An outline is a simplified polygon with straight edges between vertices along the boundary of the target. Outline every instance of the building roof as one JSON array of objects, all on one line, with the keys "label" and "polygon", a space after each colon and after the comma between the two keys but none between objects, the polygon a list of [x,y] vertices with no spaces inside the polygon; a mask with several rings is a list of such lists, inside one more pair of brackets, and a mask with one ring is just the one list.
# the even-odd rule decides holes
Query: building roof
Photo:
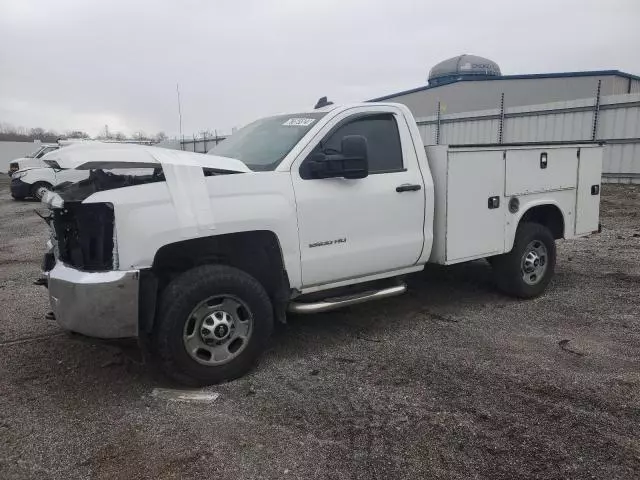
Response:
[{"label": "building roof", "polygon": [[438,85],[427,85],[368,100],[370,102],[382,101],[403,95],[436,88],[454,83],[470,81],[494,81],[507,80],[528,79],[551,78],[583,77],[594,76],[617,76],[634,80],[640,80],[640,76],[631,74],[617,70],[602,70],[598,71],[589,71],[569,72],[549,73],[531,74],[509,75],[474,78],[461,78],[456,81]]}]

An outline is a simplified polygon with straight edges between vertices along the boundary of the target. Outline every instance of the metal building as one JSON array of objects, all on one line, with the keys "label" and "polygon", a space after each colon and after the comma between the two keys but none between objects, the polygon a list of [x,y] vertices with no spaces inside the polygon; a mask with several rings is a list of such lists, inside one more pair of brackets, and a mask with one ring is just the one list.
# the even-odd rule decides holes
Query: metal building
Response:
[{"label": "metal building", "polygon": [[640,77],[615,70],[515,75],[501,75],[498,65],[493,61],[480,57],[468,55],[462,55],[442,62],[431,68],[428,84],[416,88],[377,98],[371,101],[391,101],[406,104],[417,118],[437,114],[439,102],[442,113],[457,113],[498,108],[504,92],[504,107],[510,107],[532,105],[589,98],[594,98],[597,94],[600,82],[600,96],[640,93]]},{"label": "metal building", "polygon": [[441,62],[431,69],[427,85],[370,100],[399,102],[408,106],[418,121],[425,144],[465,144],[566,141],[604,141],[607,145],[603,168],[605,181],[632,183],[640,183],[640,77],[615,70],[518,75],[501,75],[499,65],[488,59],[472,55],[462,55]]}]

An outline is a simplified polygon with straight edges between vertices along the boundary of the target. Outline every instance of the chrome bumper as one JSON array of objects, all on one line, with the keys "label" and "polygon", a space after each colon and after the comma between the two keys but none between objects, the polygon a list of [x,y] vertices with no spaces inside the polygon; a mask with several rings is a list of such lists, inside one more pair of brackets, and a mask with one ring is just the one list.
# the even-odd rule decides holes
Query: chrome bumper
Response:
[{"label": "chrome bumper", "polygon": [[125,271],[85,272],[69,267],[58,261],[48,275],[48,285],[51,307],[60,326],[67,330],[98,338],[115,338],[136,337],[138,333],[139,270]]}]

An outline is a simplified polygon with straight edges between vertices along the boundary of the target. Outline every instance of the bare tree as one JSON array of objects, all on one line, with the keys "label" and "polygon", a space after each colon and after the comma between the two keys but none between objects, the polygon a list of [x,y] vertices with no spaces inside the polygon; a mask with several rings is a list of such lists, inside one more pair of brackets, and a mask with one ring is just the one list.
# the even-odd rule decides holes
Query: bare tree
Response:
[{"label": "bare tree", "polygon": [[65,136],[70,139],[89,139],[90,137],[86,132],[78,130],[74,130],[76,131],[71,131],[67,132]]},{"label": "bare tree", "polygon": [[160,131],[154,136],[154,140],[157,142],[161,142],[165,140],[167,140],[168,137],[164,131]]},{"label": "bare tree", "polygon": [[37,127],[35,128],[31,128],[29,134],[29,135],[35,139],[43,139],[41,138],[45,135],[45,131],[43,128]]},{"label": "bare tree", "polygon": [[9,141],[18,141],[29,142],[35,140],[39,140],[43,142],[55,142],[58,136],[55,131],[47,130],[39,127],[28,129],[24,127],[17,127],[8,123],[0,123],[0,140]]},{"label": "bare tree", "polygon": [[133,134],[132,138],[139,141],[147,141],[152,139],[143,131],[138,131]]}]

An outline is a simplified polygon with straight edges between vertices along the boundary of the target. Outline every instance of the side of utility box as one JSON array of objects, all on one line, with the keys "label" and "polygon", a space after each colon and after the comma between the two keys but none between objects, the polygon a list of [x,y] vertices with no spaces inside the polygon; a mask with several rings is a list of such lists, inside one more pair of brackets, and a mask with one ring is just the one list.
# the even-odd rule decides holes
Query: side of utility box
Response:
[{"label": "side of utility box", "polygon": [[599,195],[603,148],[594,144],[572,145],[453,147],[442,145],[424,147],[434,180],[435,202],[434,241],[430,261],[435,263],[450,264],[502,254],[511,250],[518,222],[528,209],[544,205],[553,205],[562,212],[565,239],[598,230],[599,206]]}]

